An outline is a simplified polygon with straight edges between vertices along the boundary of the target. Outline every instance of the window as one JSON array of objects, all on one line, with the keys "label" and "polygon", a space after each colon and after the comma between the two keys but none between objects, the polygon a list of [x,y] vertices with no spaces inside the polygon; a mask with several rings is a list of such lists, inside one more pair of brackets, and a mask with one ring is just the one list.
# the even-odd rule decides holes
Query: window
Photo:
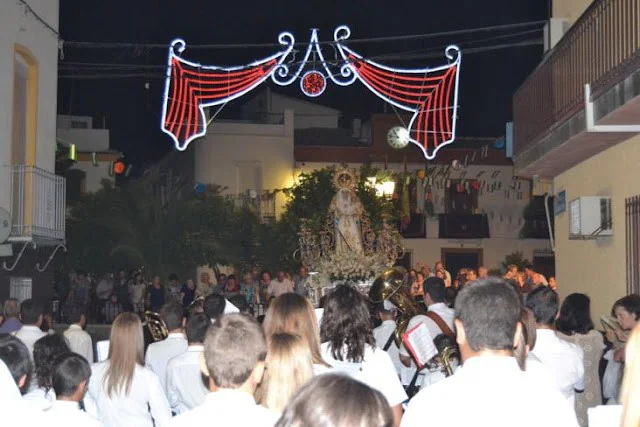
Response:
[{"label": "window", "polygon": [[16,298],[21,302],[27,299],[32,298],[32,279],[25,277],[10,277],[10,298]]},{"label": "window", "polygon": [[76,129],[86,129],[88,128],[88,124],[87,121],[81,120],[72,120],[71,123],[71,128]]},{"label": "window", "polygon": [[625,205],[626,227],[626,256],[627,278],[627,294],[640,293],[640,195],[625,199]]},{"label": "window", "polygon": [[37,88],[38,72],[36,60],[28,49],[16,44],[14,53],[13,76],[13,100],[11,146],[11,163],[15,165],[35,165],[37,115]]},{"label": "window", "polygon": [[472,180],[461,180],[451,179],[449,187],[445,189],[445,212],[448,214],[464,214],[469,215],[474,214],[478,204],[478,193],[472,186]]}]

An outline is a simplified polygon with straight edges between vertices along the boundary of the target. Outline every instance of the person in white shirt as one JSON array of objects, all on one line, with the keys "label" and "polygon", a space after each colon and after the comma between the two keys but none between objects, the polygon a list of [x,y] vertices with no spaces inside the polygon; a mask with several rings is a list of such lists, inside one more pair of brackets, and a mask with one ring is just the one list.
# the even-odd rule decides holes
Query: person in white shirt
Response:
[{"label": "person in white shirt", "polygon": [[20,308],[21,312],[20,314],[23,325],[15,334],[15,336],[24,342],[28,349],[32,359],[33,359],[33,346],[37,340],[47,335],[47,333],[42,331],[40,327],[43,321],[43,315],[44,311],[42,306],[33,299],[28,299],[23,301]]},{"label": "person in white shirt", "polygon": [[145,365],[157,375],[164,389],[166,390],[166,371],[168,363],[170,359],[187,351],[188,343],[183,331],[183,310],[181,306],[174,302],[170,302],[161,307],[159,314],[166,326],[169,333],[166,339],[153,343],[148,346],[145,358]]},{"label": "person in white shirt", "polygon": [[382,322],[381,325],[374,329],[373,333],[376,344],[376,346],[389,354],[399,376],[404,368],[406,369],[399,359],[398,348],[394,340],[396,327],[395,317],[397,312],[397,308],[392,303],[386,300],[378,307],[378,316]]},{"label": "person in white shirt", "polygon": [[57,427],[102,427],[101,423],[90,415],[80,409],[80,404],[83,400],[87,390],[89,380],[91,376],[91,368],[86,359],[77,353],[67,353],[56,359],[53,367],[52,378],[52,385],[57,397],[51,408],[43,412],[47,418],[46,426]]},{"label": "person in white shirt", "polygon": [[[0,359],[8,369],[18,390],[18,394],[13,393],[13,387],[9,387],[10,389],[7,393],[0,395],[4,398],[12,395],[21,399],[22,394],[26,393],[29,384],[29,380],[33,373],[33,362],[29,356],[29,352],[26,346],[22,341],[15,337],[10,335],[2,335],[0,338]],[[0,383],[0,387],[7,384]]]},{"label": "person in white shirt", "polygon": [[337,371],[345,373],[379,391],[384,395],[394,414],[395,425],[398,425],[402,414],[402,403],[407,399],[407,395],[401,384],[390,356],[384,351],[377,348],[373,334],[368,306],[359,291],[347,285],[341,285],[328,295],[320,327],[321,345],[321,352],[323,359]]},{"label": "person in white shirt", "polygon": [[449,271],[445,269],[445,267],[442,261],[437,261],[435,264],[434,269],[435,273],[441,272],[443,276],[443,280],[445,281],[445,285],[448,287],[452,285],[452,277]]},{"label": "person in white shirt", "polygon": [[[455,307],[457,340],[464,365],[453,375],[420,391],[410,402],[402,420],[401,427],[412,427],[428,425],[510,427],[516,425],[523,427],[578,427],[574,409],[558,391],[535,380],[531,374],[521,370],[512,350],[519,345],[520,332],[520,299],[515,290],[502,279],[490,278],[477,281],[464,287],[457,297]],[[531,400],[526,396],[535,396],[536,406],[541,410],[531,410]]]},{"label": "person in white shirt", "polygon": [[525,301],[525,306],[533,312],[536,324],[536,343],[530,354],[536,357],[548,371],[555,382],[556,387],[571,404],[575,407],[575,391],[582,392],[585,388],[584,377],[583,349],[558,337],[554,329],[554,323],[558,316],[559,304],[558,296],[551,288],[544,286],[540,286],[528,294]]},{"label": "person in white shirt", "polygon": [[143,365],[144,338],[140,318],[132,313],[124,313],[117,316],[111,328],[109,346],[109,360],[92,365],[92,379],[89,384],[88,395],[96,402],[99,420],[107,427],[122,427],[126,426],[147,427],[160,426],[171,418],[171,410],[162,386],[156,374]]},{"label": "person in white shirt", "polygon": [[200,368],[200,359],[204,353],[203,343],[208,329],[211,325],[210,317],[200,312],[190,317],[186,327],[186,334],[189,346],[186,352],[172,358],[169,362],[167,368],[166,388],[168,400],[173,412],[178,415],[202,404],[208,392],[208,386],[203,381]]},{"label": "person in white shirt", "polygon": [[52,388],[52,370],[54,361],[60,356],[70,352],[67,340],[60,334],[48,335],[35,342],[33,355],[34,369],[29,391],[24,397],[35,408],[42,410],[46,410],[51,407],[56,398],[55,392]]},{"label": "person in white shirt", "polygon": [[32,365],[26,345],[12,335],[0,335],[0,420],[5,424],[10,423],[23,426],[46,426],[46,420],[42,411],[34,410],[21,396],[21,391],[27,387],[28,379],[32,370]]},{"label": "person in white shirt", "polygon": [[263,330],[252,317],[241,314],[225,314],[209,328],[204,344],[204,356],[203,373],[209,377],[209,392],[203,404],[189,411],[175,417],[166,425],[170,426],[197,426],[214,424],[221,427],[241,426],[262,427],[273,427],[280,414],[256,404],[253,394],[264,376],[267,347]]},{"label": "person in white shirt", "polygon": [[84,329],[87,323],[85,309],[82,307],[77,307],[72,309],[69,318],[70,326],[64,333],[65,338],[68,340],[71,351],[81,355],[90,363],[94,363],[93,343],[91,337]]},{"label": "person in white shirt", "polygon": [[[420,323],[424,323],[433,340],[439,335],[444,334],[453,338],[454,322],[454,310],[448,307],[445,302],[446,294],[446,287],[443,279],[436,277],[431,277],[426,279],[423,285],[424,293],[424,302],[428,309],[428,314],[414,316],[409,322],[406,330],[410,330]],[[409,352],[403,344],[399,347],[399,357],[403,365],[409,369],[403,371],[402,380],[403,384],[408,385],[412,380],[417,368]],[[425,381],[431,383],[435,381],[418,378],[417,383],[418,385]],[[431,372],[425,371],[424,376],[429,376]],[[438,371],[433,374],[439,376]],[[438,323],[442,323],[441,327]]]},{"label": "person in white shirt", "polygon": [[294,292],[294,283],[290,279],[286,278],[284,271],[278,271],[276,279],[271,281],[267,289],[267,294],[272,297],[277,297],[285,293]]},{"label": "person in white shirt", "polygon": [[203,302],[203,311],[210,319],[212,323],[215,323],[216,319],[221,316],[225,312],[226,304],[226,300],[223,295],[215,293],[206,297]]},{"label": "person in white shirt", "polygon": [[290,401],[277,423],[276,427],[302,426],[307,427],[336,427],[349,426],[388,427],[393,424],[393,415],[386,400],[382,394],[366,385],[347,376],[339,374],[328,373],[316,377],[307,383]]}]

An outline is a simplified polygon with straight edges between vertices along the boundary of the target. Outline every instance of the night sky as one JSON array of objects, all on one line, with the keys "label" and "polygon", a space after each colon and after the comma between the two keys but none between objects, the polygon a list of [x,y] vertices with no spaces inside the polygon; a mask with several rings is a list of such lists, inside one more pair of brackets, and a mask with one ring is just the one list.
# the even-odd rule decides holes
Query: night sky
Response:
[{"label": "night sky", "polygon": [[[310,28],[318,28],[321,41],[332,39],[334,27],[345,24],[352,28],[351,39],[432,33],[544,20],[548,17],[548,6],[544,0],[505,0],[391,1],[387,0],[347,1],[290,1],[112,0],[108,1],[60,0],[60,32],[65,41],[167,44],[175,37],[183,37],[188,45],[183,57],[213,65],[244,64],[276,52],[276,48],[188,49],[191,44],[210,44],[274,43],[281,31],[290,30],[299,42],[308,42]],[[67,45],[61,67],[58,94],[58,114],[93,115],[95,125],[100,127],[104,121],[111,132],[111,146],[125,153],[127,160],[137,165],[153,162],[173,148],[172,142],[159,128],[167,48],[130,47],[90,49]],[[443,46],[453,43],[461,45],[463,54],[461,75],[459,136],[501,136],[504,132],[504,124],[511,119],[511,95],[541,60],[542,46],[522,46],[477,53],[464,54],[466,49],[542,39],[541,25],[495,32],[476,32],[472,34],[378,43],[370,42],[350,45],[366,57],[402,53],[403,59],[377,61],[393,66],[411,68],[445,64]],[[384,103],[359,84],[345,89],[329,83],[327,90],[316,102],[342,110],[346,118],[359,117],[365,119],[372,113],[383,112]],[[276,85],[275,91],[304,97],[294,84],[294,90],[284,90]],[[224,114],[231,115],[244,97],[228,105]],[[103,78],[122,72],[137,75],[129,78]],[[119,65],[86,66],[77,63],[115,64]]]}]

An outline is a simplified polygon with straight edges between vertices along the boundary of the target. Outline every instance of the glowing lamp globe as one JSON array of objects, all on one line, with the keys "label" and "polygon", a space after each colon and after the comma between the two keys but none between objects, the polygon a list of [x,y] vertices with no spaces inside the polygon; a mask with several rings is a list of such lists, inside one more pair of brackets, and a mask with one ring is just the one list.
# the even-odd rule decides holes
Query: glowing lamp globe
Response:
[{"label": "glowing lamp globe", "polygon": [[399,126],[395,126],[390,129],[387,134],[387,140],[390,146],[396,149],[401,149],[406,147],[410,141],[409,136],[409,132],[406,128]]},{"label": "glowing lamp globe", "polygon": [[115,162],[113,166],[113,171],[118,175],[124,173],[125,169],[125,165],[123,162],[119,161],[117,162]]}]

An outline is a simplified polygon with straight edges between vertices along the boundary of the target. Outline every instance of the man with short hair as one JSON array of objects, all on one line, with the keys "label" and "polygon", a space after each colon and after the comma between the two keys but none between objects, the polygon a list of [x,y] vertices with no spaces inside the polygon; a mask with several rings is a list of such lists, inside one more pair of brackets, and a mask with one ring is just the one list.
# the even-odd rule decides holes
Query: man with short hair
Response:
[{"label": "man with short hair", "polygon": [[478,273],[473,269],[467,269],[466,278],[466,283],[468,283],[474,281],[478,279]]},{"label": "man with short hair", "polygon": [[[446,289],[444,280],[437,277],[430,277],[425,280],[423,284],[424,293],[423,298],[428,310],[427,314],[414,316],[409,322],[406,330],[410,330],[420,323],[424,323],[428,330],[432,339],[435,339],[438,335],[443,334],[447,335],[453,338],[454,332],[454,310],[448,307],[445,302],[446,296]],[[399,357],[403,365],[412,369],[404,371],[401,379],[404,385],[409,385],[416,370],[416,367],[409,352],[403,344],[399,349]]]},{"label": "man with short hair", "polygon": [[167,425],[174,426],[207,425],[214,421],[217,426],[235,426],[270,427],[274,425],[279,417],[277,413],[256,404],[254,397],[254,393],[264,374],[267,349],[265,336],[263,330],[253,318],[239,314],[223,315],[208,331],[204,344],[204,362],[202,372],[209,377],[209,391],[203,404],[190,411],[173,418]]},{"label": "man with short hair", "polygon": [[[33,363],[30,357],[28,347],[20,340],[12,335],[4,334],[0,337],[0,359],[7,367],[15,383],[21,394],[25,394],[33,371]],[[1,404],[2,399],[0,399]]]},{"label": "man with short hair", "polygon": [[285,273],[282,271],[278,271],[276,280],[272,280],[267,288],[267,292],[270,297],[277,297],[285,293],[294,292],[294,286],[293,282],[285,277]]},{"label": "man with short hair", "polygon": [[541,274],[535,271],[533,265],[527,264],[529,265],[525,265],[524,270],[526,277],[525,285],[535,286],[540,285],[548,286],[548,283],[545,277]]},{"label": "man with short hair", "polygon": [[56,395],[56,401],[54,401],[50,409],[44,412],[48,422],[47,425],[57,426],[82,427],[98,427],[102,425],[99,421],[80,409],[79,405],[83,400],[88,388],[88,384],[91,374],[91,369],[87,360],[80,355],[75,353],[67,353],[60,356],[54,363],[52,371],[52,387]]},{"label": "man with short hair", "polygon": [[42,306],[33,299],[27,299],[22,302],[20,314],[23,325],[20,330],[15,333],[15,336],[23,341],[28,348],[31,358],[33,358],[33,348],[36,341],[48,334],[45,332],[41,331],[40,326],[42,326],[44,310]]},{"label": "man with short hair", "polygon": [[435,264],[434,268],[435,272],[441,271],[444,275],[444,279],[446,287],[448,287],[452,285],[452,278],[450,273],[446,270],[442,261],[437,261]]},{"label": "man with short hair", "polygon": [[13,298],[9,298],[4,302],[3,310],[4,320],[0,326],[0,333],[12,333],[17,331],[21,329],[22,325],[19,319],[20,309],[20,305],[19,300]]},{"label": "man with short hair", "polygon": [[176,415],[185,412],[203,403],[208,391],[202,379],[200,368],[200,359],[204,351],[203,343],[208,329],[211,325],[209,317],[203,313],[192,315],[186,326],[186,334],[189,346],[186,352],[174,357],[169,361],[167,369],[167,397],[172,410]]},{"label": "man with short hair", "polygon": [[86,325],[87,321],[86,313],[84,307],[73,307],[69,316],[70,327],[63,333],[69,344],[69,349],[85,358],[89,363],[93,363],[94,359],[93,354],[93,345],[91,337],[84,329]]},{"label": "man with short hair", "polygon": [[164,389],[166,390],[166,371],[169,360],[174,357],[187,351],[188,344],[183,332],[183,309],[178,303],[170,302],[161,307],[159,314],[169,332],[167,338],[161,341],[153,343],[148,346],[145,358],[145,365],[151,369],[158,377]]},{"label": "man with short hair", "polygon": [[373,332],[374,337],[377,347],[385,351],[389,354],[399,376],[404,369],[406,369],[402,364],[399,357],[398,348],[394,340],[395,336],[396,325],[395,316],[397,312],[397,307],[387,300],[386,300],[378,305],[378,318],[382,321],[381,325],[374,329]]},{"label": "man with short hair", "polygon": [[[401,427],[430,425],[511,427],[515,425],[527,427],[578,427],[577,421],[573,407],[552,387],[547,387],[530,373],[520,370],[512,349],[518,345],[521,331],[519,295],[502,279],[490,278],[477,281],[463,288],[458,295],[455,305],[455,325],[457,332],[457,340],[464,365],[456,374],[422,390],[411,400],[402,420]],[[536,410],[532,410],[532,401],[522,396],[534,396]]]},{"label": "man with short hair", "polygon": [[559,307],[558,295],[552,290],[545,286],[539,286],[528,294],[525,300],[525,306],[533,312],[536,323],[536,343],[530,354],[536,357],[549,372],[555,383],[558,390],[573,406],[575,402],[575,391],[582,392],[585,387],[583,350],[576,345],[558,337],[554,329],[554,325],[558,315]]},{"label": "man with short hair", "polygon": [[488,277],[488,269],[484,266],[479,266],[478,269],[478,278],[483,279],[489,278]]}]

